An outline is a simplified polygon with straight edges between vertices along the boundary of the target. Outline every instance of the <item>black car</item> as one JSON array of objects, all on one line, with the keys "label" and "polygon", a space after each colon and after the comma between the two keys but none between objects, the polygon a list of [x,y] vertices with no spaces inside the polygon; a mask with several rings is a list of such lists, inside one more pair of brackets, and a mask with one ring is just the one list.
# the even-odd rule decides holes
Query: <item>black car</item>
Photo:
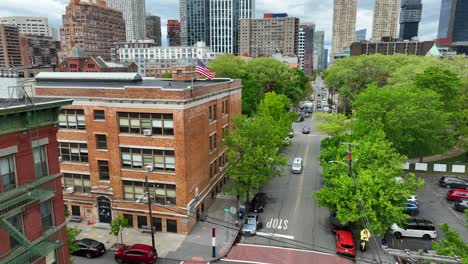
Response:
[{"label": "black car", "polygon": [[460,212],[464,212],[468,207],[468,200],[462,200],[455,202],[454,207],[454,209]]},{"label": "black car", "polygon": [[104,244],[98,241],[92,239],[86,238],[85,239],[77,240],[74,242],[79,248],[79,250],[73,253],[74,254],[72,255],[83,256],[89,259],[92,258],[100,256],[104,254],[106,250]]},{"label": "black car", "polygon": [[253,198],[251,204],[250,211],[258,213],[260,213],[264,211],[264,206],[266,205],[267,195],[264,193],[257,193]]},{"label": "black car", "polygon": [[439,185],[446,188],[451,188],[468,189],[468,182],[465,180],[459,177],[455,176],[442,176],[439,181]]},{"label": "black car", "polygon": [[337,219],[335,210],[334,211],[330,212],[329,222],[330,220],[330,228],[332,232],[336,232],[338,230],[350,230],[351,226],[350,224],[343,224]]},{"label": "black car", "polygon": [[310,132],[310,128],[306,126],[304,128],[303,126],[302,133],[305,134],[309,134]]},{"label": "black car", "polygon": [[303,122],[304,121],[304,117],[301,115],[300,115],[297,120],[296,122]]}]

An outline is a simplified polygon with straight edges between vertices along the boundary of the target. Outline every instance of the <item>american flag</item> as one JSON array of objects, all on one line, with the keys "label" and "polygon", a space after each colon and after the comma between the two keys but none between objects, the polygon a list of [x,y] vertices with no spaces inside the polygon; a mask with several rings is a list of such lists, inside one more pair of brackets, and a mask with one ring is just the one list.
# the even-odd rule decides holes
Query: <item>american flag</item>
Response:
[{"label": "american flag", "polygon": [[204,63],[197,59],[196,72],[197,73],[204,76],[208,79],[211,80],[215,78],[216,74],[216,73],[211,71]]}]

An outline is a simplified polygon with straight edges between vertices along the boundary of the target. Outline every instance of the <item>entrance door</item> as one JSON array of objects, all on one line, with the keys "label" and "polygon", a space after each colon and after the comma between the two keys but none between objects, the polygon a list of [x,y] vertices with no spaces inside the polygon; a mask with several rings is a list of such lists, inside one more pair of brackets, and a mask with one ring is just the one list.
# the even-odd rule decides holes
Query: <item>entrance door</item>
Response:
[{"label": "entrance door", "polygon": [[108,198],[104,197],[98,197],[97,201],[98,203],[98,207],[99,221],[103,223],[110,223],[112,220],[111,202]]}]

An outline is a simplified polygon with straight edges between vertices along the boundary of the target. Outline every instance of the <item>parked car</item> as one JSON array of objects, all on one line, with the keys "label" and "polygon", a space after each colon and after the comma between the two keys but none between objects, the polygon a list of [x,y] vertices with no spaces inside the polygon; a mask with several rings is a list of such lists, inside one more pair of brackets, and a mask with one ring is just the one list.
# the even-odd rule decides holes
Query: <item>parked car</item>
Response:
[{"label": "parked car", "polygon": [[264,193],[256,193],[251,202],[251,206],[250,209],[252,212],[261,213],[264,211],[264,206],[266,205],[267,195]]},{"label": "parked car", "polygon": [[304,117],[301,115],[300,115],[297,120],[296,122],[303,122],[304,121]]},{"label": "parked car", "polygon": [[454,209],[460,212],[464,212],[468,207],[468,200],[462,200],[455,202],[454,207]]},{"label": "parked car", "polygon": [[419,214],[419,209],[417,204],[413,202],[409,201],[406,202],[406,207],[403,212],[410,215],[411,216],[415,216]]},{"label": "parked car", "polygon": [[417,195],[411,195],[410,198],[407,199],[407,201],[412,202],[418,205],[419,207],[419,201],[417,197]]},{"label": "parked car", "polygon": [[468,200],[468,190],[460,189],[452,189],[454,190],[449,190],[447,193],[447,199],[451,201],[466,200]]},{"label": "parked car", "polygon": [[336,232],[336,246],[337,254],[341,255],[352,256],[350,257],[355,257],[356,250],[355,247],[352,234],[349,230],[340,230]]},{"label": "parked car", "polygon": [[333,210],[330,214],[329,218],[330,226],[331,231],[334,232],[341,230],[350,230],[351,227],[349,223],[347,224],[343,224],[337,219],[335,210],[334,212]]},{"label": "parked car", "polygon": [[260,222],[259,217],[257,213],[248,213],[247,216],[246,220],[243,226],[242,225],[241,233],[246,236],[252,236],[256,234],[257,230],[261,229],[263,226],[264,225]]},{"label": "parked car", "polygon": [[158,255],[156,250],[151,246],[143,244],[135,244],[131,246],[124,246],[118,250],[116,252],[114,257],[116,261],[120,264],[121,263],[139,263],[152,264],[156,262]]},{"label": "parked car", "polygon": [[406,223],[402,228],[396,224],[392,224],[390,231],[396,238],[409,237],[413,237],[427,239],[433,239],[437,237],[435,226],[430,220],[419,218],[409,218]]},{"label": "parked car", "polygon": [[302,133],[305,134],[309,134],[310,132],[310,128],[306,126],[304,126],[302,130]]},{"label": "parked car", "polygon": [[439,180],[439,185],[446,188],[451,188],[468,189],[468,182],[465,180],[459,177],[455,176],[442,176]]},{"label": "parked car", "polygon": [[308,118],[310,117],[310,112],[306,112],[305,117]]},{"label": "parked car", "polygon": [[100,242],[93,239],[85,238],[84,239],[78,240],[77,239],[74,243],[79,247],[79,250],[72,253],[72,255],[81,256],[85,257],[89,259],[100,256],[104,254],[106,250],[104,244]]},{"label": "parked car", "polygon": [[291,127],[289,134],[288,132],[288,136],[289,138],[293,138],[294,136],[294,131]]}]

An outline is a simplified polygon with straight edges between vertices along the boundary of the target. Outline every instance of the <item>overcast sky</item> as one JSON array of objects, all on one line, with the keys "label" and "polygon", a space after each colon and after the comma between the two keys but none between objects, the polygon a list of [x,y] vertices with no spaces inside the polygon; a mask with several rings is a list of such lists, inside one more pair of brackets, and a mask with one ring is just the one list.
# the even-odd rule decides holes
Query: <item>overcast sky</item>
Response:
[{"label": "overcast sky", "polygon": [[[331,46],[331,37],[333,10],[333,0],[256,0],[256,12],[257,17],[261,17],[263,13],[274,12],[285,12],[292,16],[300,17],[301,22],[315,22],[317,30],[325,30],[325,44],[327,47]],[[44,16],[49,18],[49,22],[55,27],[60,27],[61,23],[61,16],[64,12],[68,0],[0,0],[0,16],[10,16],[19,15]],[[437,34],[439,13],[440,11],[441,0],[422,0],[423,6],[423,14],[420,26],[419,35],[421,40],[431,40],[435,38]],[[175,18],[179,18],[179,0],[146,0],[146,10],[151,13],[160,16],[162,20],[163,43],[166,43],[166,29],[167,19]],[[374,0],[358,0],[357,24],[355,29],[367,28],[367,36],[370,37],[372,25],[373,4]]]}]

